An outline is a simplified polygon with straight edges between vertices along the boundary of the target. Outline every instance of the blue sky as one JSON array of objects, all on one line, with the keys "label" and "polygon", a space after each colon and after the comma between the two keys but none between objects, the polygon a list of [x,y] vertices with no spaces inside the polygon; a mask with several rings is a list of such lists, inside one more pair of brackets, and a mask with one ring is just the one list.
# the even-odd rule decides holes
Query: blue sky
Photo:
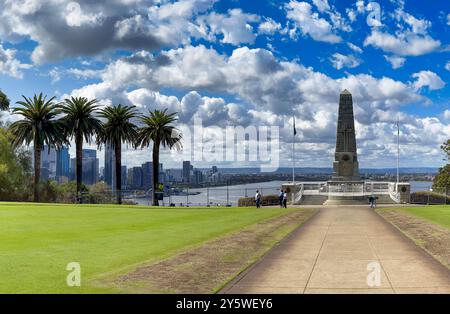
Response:
[{"label": "blue sky", "polygon": [[[450,16],[448,1],[385,0],[370,4],[366,1],[307,0],[303,1],[201,0],[182,1],[122,0],[72,1],[6,0],[0,4],[0,87],[14,103],[23,94],[29,96],[41,91],[59,99],[72,95],[96,97],[103,106],[123,103],[136,105],[144,111],[148,108],[167,108],[179,112],[180,124],[190,126],[195,118],[202,118],[205,125],[223,127],[230,125],[276,125],[280,127],[281,165],[290,165],[291,117],[296,116],[298,132],[298,164],[305,166],[330,166],[333,155],[338,92],[347,87],[353,94],[360,161],[363,167],[395,166],[395,120],[399,117],[402,124],[402,166],[440,166],[443,160],[438,145],[450,136],[449,78],[450,72],[449,44]],[[125,151],[125,163],[135,166],[150,158],[147,150],[136,152]],[[215,162],[224,166],[256,166],[251,162]],[[168,166],[178,166],[167,153],[162,157]],[[4,113],[3,119],[14,120],[13,116]],[[198,166],[210,165],[199,161]]]}]

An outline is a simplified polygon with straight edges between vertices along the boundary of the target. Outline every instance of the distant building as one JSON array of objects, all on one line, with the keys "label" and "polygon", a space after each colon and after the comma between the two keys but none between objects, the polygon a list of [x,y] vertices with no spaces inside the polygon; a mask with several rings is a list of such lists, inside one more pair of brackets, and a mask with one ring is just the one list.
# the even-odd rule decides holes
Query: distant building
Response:
[{"label": "distant building", "polygon": [[83,149],[82,168],[82,180],[83,184],[88,185],[92,185],[98,182],[99,170],[99,160],[97,157],[97,151],[94,149]]},{"label": "distant building", "polygon": [[63,183],[67,182],[70,176],[70,156],[68,148],[63,146],[58,151],[57,149],[56,162],[56,179],[59,183]]},{"label": "distant building", "polygon": [[123,165],[122,167],[121,165],[121,187],[122,189],[126,189],[127,187],[127,166]]},{"label": "distant building", "polygon": [[181,169],[167,169],[165,173],[166,173],[166,180],[170,182],[182,182],[183,180],[183,170]]},{"label": "distant building", "polygon": [[134,167],[128,170],[128,186],[132,189],[142,189],[143,187],[143,172],[142,167]]},{"label": "distant building", "polygon": [[152,186],[152,182],[153,166],[153,162],[147,162],[143,164],[142,163],[143,180],[143,188],[146,190],[150,189]]},{"label": "distant building", "polygon": [[104,180],[110,188],[111,187],[114,191],[115,187],[115,157],[114,150],[110,144],[106,144],[105,147],[105,151],[104,172]]},{"label": "distant building", "polygon": [[183,161],[183,169],[182,167],[183,175],[183,182],[186,183],[190,183],[191,181],[191,167],[192,169],[191,162],[189,161]]},{"label": "distant building", "polygon": [[57,153],[55,148],[50,148],[49,150],[49,146],[45,145],[44,145],[41,152],[41,165],[40,163],[41,171],[41,180],[43,181],[52,180],[56,179],[57,165]]},{"label": "distant building", "polygon": [[203,172],[201,170],[197,169],[196,168],[193,172],[193,178],[192,183],[196,184],[200,184],[203,183]]},{"label": "distant building", "polygon": [[[147,190],[151,188],[152,186],[153,163],[154,162],[147,162],[143,164],[142,163],[143,181],[143,188]],[[159,184],[165,182],[160,180],[165,178],[161,177],[161,173],[163,173],[163,164],[161,163],[159,164],[159,169],[158,178]]]}]

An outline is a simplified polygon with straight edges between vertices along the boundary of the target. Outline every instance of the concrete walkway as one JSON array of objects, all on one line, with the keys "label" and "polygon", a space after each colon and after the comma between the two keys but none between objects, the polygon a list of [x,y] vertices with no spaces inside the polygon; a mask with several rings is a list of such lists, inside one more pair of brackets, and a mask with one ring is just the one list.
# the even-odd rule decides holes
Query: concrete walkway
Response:
[{"label": "concrete walkway", "polygon": [[[223,289],[221,293],[393,293],[450,293],[450,272],[366,206],[345,206],[341,207],[321,207],[320,212],[302,227],[298,229],[256,264]],[[380,286],[370,287],[367,280],[369,274],[376,274],[378,268],[381,279]]]}]

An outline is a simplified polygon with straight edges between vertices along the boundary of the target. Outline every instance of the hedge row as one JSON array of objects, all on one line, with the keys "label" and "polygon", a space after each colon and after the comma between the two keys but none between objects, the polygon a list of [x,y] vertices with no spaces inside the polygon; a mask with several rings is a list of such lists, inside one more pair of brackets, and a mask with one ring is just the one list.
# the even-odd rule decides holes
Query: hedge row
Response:
[{"label": "hedge row", "polygon": [[[262,206],[274,206],[279,205],[279,197],[276,195],[268,195],[266,196],[262,196]],[[256,206],[256,202],[254,197],[247,197],[243,198],[240,198],[238,202],[238,207],[243,207]]]}]

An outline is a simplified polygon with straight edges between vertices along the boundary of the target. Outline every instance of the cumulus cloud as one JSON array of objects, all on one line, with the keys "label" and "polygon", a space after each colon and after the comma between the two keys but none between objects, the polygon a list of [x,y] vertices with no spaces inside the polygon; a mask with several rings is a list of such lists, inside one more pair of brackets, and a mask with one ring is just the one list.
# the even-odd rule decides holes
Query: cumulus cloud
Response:
[{"label": "cumulus cloud", "polygon": [[432,38],[427,31],[431,25],[430,21],[423,19],[419,19],[404,11],[404,6],[403,2],[400,2],[398,7],[393,14],[396,24],[397,31],[393,34],[386,31],[379,30],[378,28],[373,28],[370,35],[365,39],[364,43],[365,47],[370,45],[374,47],[401,57],[414,56],[420,56],[435,51],[441,46],[441,42]]},{"label": "cumulus cloud", "polygon": [[[388,144],[390,137],[395,143],[395,121],[400,107],[428,101],[414,83],[405,83],[386,77],[376,78],[368,74],[346,75],[336,79],[307,67],[296,61],[282,61],[274,57],[271,52],[263,49],[237,48],[229,56],[203,46],[189,46],[162,52],[156,55],[142,52],[112,62],[101,72],[101,82],[73,90],[72,94],[101,99],[101,104],[133,104],[144,110],[156,108],[165,108],[178,113],[182,125],[191,125],[194,118],[202,118],[205,126],[246,125],[278,125],[283,149],[291,138],[292,126],[289,121],[293,114],[297,117],[297,128],[305,159],[316,158],[314,164],[328,165],[332,157],[336,123],[339,92],[345,88],[351,91],[353,95],[359,147],[364,153],[367,162],[378,162],[380,156],[388,156],[395,147]],[[400,117],[405,126],[403,132],[410,138],[411,151],[425,147],[431,152],[438,139],[442,140],[449,126],[438,120],[419,118],[402,113]],[[184,91],[181,96],[166,95],[160,91],[164,88]],[[206,93],[226,94],[228,101],[221,97],[205,96]],[[423,139],[414,134],[425,134],[425,129],[433,138]],[[428,155],[430,160],[436,156],[433,152]],[[432,89],[437,86],[429,83]]]},{"label": "cumulus cloud", "polygon": [[371,45],[384,51],[393,53],[399,56],[418,56],[426,54],[436,50],[441,44],[439,40],[435,40],[429,36],[421,36],[411,33],[402,33],[395,35],[375,30],[373,30],[371,34],[365,39],[364,44],[366,46]]},{"label": "cumulus cloud", "polygon": [[16,78],[22,78],[23,74],[22,71],[31,67],[30,65],[21,63],[18,59],[15,58],[16,51],[13,49],[5,49],[0,43],[0,73]]},{"label": "cumulus cloud", "polygon": [[267,35],[272,35],[276,33],[277,32],[282,31],[282,27],[280,23],[278,23],[272,19],[271,18],[267,18],[259,25],[258,29],[258,33],[260,34]]},{"label": "cumulus cloud", "polygon": [[339,70],[345,67],[350,68],[354,68],[360,65],[361,61],[357,58],[355,56],[349,55],[345,55],[338,53],[334,53],[330,59],[331,62],[333,66],[334,67]]},{"label": "cumulus cloud", "polygon": [[200,28],[205,29],[209,37],[215,38],[220,37],[220,41],[223,43],[238,45],[242,43],[246,43],[250,44],[254,43],[256,36],[252,25],[251,24],[259,21],[261,19],[256,15],[243,13],[241,9],[230,9],[227,14],[221,14],[213,12],[206,16],[202,16],[197,19],[200,25]]},{"label": "cumulus cloud", "polygon": [[395,69],[401,68],[405,63],[406,62],[406,58],[397,56],[390,56],[384,55],[385,59],[390,63],[391,63],[392,68]]},{"label": "cumulus cloud", "polygon": [[431,71],[421,71],[417,73],[415,73],[411,76],[417,80],[413,84],[416,89],[420,89],[424,87],[428,87],[429,90],[437,90],[442,88],[445,86],[445,82],[435,73]]},{"label": "cumulus cloud", "polygon": [[39,63],[84,55],[93,55],[109,50],[122,48],[136,51],[143,49],[151,51],[167,47],[175,47],[188,44],[194,39],[220,40],[221,42],[236,45],[243,43],[253,43],[256,37],[252,24],[257,23],[260,19],[258,15],[244,13],[239,9],[234,9],[225,14],[210,12],[216,0],[184,0],[174,1],[138,0],[99,0],[95,1],[83,0],[68,3],[58,0],[41,1],[37,0],[5,0],[0,3],[0,37],[9,40],[16,40],[20,38],[28,38],[38,43],[32,54],[32,61]]},{"label": "cumulus cloud", "polygon": [[[312,7],[309,3],[292,0],[286,4],[287,18],[295,22],[295,26],[299,29],[304,36],[308,36],[317,41],[333,43],[341,42],[342,40],[339,36],[335,34],[332,24],[324,18],[319,17],[318,13],[313,12]],[[336,18],[336,23],[338,23],[338,18]],[[322,5],[321,8],[325,8]]]}]

